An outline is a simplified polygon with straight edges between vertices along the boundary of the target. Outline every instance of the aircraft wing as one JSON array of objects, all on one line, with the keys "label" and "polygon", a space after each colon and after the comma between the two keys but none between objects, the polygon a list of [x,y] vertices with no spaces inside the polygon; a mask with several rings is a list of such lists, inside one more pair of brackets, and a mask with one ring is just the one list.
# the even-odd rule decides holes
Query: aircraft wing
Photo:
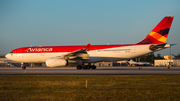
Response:
[{"label": "aircraft wing", "polygon": [[79,58],[82,59],[89,59],[89,54],[87,54],[88,49],[89,51],[90,44],[87,44],[85,48],[75,51],[72,52],[61,56],[56,57],[56,58],[60,58],[68,60]]}]

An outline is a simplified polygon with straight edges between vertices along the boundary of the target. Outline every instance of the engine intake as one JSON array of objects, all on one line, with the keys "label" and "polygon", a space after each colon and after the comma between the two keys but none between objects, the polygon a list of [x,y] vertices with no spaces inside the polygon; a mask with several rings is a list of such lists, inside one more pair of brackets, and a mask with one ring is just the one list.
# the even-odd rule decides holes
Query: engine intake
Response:
[{"label": "engine intake", "polygon": [[46,66],[49,67],[54,67],[67,66],[68,65],[68,61],[63,59],[55,58],[50,58],[46,60]]}]

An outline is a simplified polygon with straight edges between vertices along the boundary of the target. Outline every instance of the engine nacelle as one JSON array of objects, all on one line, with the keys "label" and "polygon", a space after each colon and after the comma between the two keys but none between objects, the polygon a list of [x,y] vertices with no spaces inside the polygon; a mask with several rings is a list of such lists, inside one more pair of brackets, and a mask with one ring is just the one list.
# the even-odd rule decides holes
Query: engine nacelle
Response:
[{"label": "engine nacelle", "polygon": [[64,66],[68,65],[68,64],[67,60],[56,58],[50,58],[46,60],[46,66],[49,67],[55,67]]}]

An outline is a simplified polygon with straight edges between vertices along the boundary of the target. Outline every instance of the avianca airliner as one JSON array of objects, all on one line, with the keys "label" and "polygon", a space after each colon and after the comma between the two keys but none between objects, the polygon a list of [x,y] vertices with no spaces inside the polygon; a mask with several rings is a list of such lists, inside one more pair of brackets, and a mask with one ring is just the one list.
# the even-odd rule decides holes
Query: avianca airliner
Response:
[{"label": "avianca airliner", "polygon": [[22,69],[26,69],[26,65],[23,65],[25,63],[46,63],[46,66],[49,67],[71,66],[77,66],[77,69],[88,69],[93,68],[91,69],[96,69],[96,66],[90,64],[93,63],[100,62],[105,61],[103,62],[125,60],[135,58],[144,55],[170,47],[171,45],[166,43],[166,40],[174,17],[172,16],[168,16],[163,18],[153,30],[141,41],[135,44],[115,45],[92,45],[88,44],[86,45],[66,46],[44,46],[26,47],[18,48],[13,50],[5,56],[8,58],[8,59],[22,63],[22,68]]}]

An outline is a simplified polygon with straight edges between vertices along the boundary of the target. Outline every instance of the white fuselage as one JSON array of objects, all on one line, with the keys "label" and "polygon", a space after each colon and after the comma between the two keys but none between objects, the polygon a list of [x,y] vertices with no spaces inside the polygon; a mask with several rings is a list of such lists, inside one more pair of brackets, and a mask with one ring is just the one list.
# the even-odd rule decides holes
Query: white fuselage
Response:
[{"label": "white fuselage", "polygon": [[[149,46],[151,45],[132,45],[134,46],[130,46],[118,47],[114,48],[102,49],[90,51],[88,51],[89,57],[89,59],[85,60],[84,61],[88,63],[92,62],[109,61],[115,61],[129,59],[144,55],[150,53],[154,51],[149,50]],[[43,63],[47,60],[46,59],[58,56],[60,56],[70,53],[68,52],[53,52],[49,53],[16,53],[12,54],[10,53],[6,55],[6,59],[7,58],[14,61],[25,63]]]}]

